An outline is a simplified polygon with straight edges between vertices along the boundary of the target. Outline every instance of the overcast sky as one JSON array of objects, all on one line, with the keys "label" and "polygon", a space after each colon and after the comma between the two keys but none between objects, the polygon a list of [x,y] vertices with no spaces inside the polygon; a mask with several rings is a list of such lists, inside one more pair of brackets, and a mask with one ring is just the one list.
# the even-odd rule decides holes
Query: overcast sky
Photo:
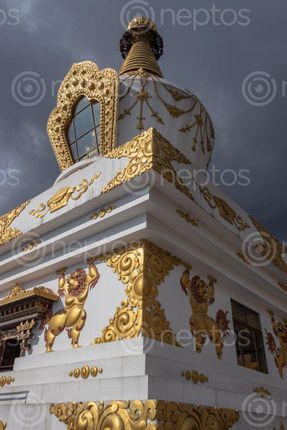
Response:
[{"label": "overcast sky", "polygon": [[[217,0],[213,2],[209,0],[148,0],[123,1],[119,0],[0,0],[0,59],[1,63],[0,96],[0,212],[3,213],[48,188],[60,173],[46,133],[47,119],[56,102],[55,97],[58,82],[65,76],[72,63],[84,60],[93,60],[101,67],[112,67],[118,69],[122,61],[118,47],[118,43],[127,20],[135,14],[148,12],[156,21],[165,45],[165,51],[160,63],[165,78],[193,91],[201,100],[211,115],[215,126],[216,142],[212,163],[221,170],[233,169],[238,173],[242,168],[250,171],[250,186],[225,187],[225,191],[244,208],[259,219],[276,235],[287,241],[287,201],[286,196],[287,174],[286,164],[287,154],[286,138],[287,134],[287,27],[286,23],[287,9],[286,0]],[[242,93],[242,85],[245,81],[245,98]]]}]

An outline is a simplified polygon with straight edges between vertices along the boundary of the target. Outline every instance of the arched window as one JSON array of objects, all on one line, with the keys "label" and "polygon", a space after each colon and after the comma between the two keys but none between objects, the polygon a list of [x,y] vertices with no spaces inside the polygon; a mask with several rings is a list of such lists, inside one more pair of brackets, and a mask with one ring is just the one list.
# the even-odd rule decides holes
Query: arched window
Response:
[{"label": "arched window", "polygon": [[75,163],[85,158],[89,155],[100,155],[100,104],[97,100],[90,102],[86,97],[82,97],[78,102],[75,107],[73,115],[67,129],[67,137],[72,155]]}]

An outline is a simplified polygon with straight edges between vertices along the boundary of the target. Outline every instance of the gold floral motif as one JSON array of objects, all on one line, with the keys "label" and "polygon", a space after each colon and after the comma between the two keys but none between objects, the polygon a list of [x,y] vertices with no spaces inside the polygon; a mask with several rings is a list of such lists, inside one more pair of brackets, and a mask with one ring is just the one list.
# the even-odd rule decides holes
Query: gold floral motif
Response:
[{"label": "gold floral motif", "polygon": [[135,430],[143,429],[152,430],[156,429],[154,422],[156,415],[156,402],[152,400],[144,402],[136,401],[116,401],[109,403],[100,402],[98,403],[93,402],[83,403],[72,403],[51,405],[50,409],[50,413],[54,415],[63,423],[67,425],[67,430],[79,430],[85,428],[91,430],[104,430],[108,429]]},{"label": "gold floral motif", "polygon": [[264,398],[269,398],[271,397],[271,393],[266,389],[263,387],[256,387],[253,391],[261,397]]},{"label": "gold floral motif", "polygon": [[80,377],[83,379],[87,379],[91,376],[94,377],[94,378],[103,373],[103,369],[95,366],[91,367],[87,365],[84,365],[81,369],[79,368],[74,369],[69,372],[69,376],[74,378],[77,379]]},{"label": "gold floral motif", "polygon": [[[14,381],[15,383],[15,378],[10,376],[2,376],[0,379],[0,387],[4,387],[5,385],[9,385],[13,383]],[[1,426],[0,428],[1,430]]]},{"label": "gold floral motif", "polygon": [[177,213],[188,223],[192,224],[194,227],[198,227],[199,225],[199,221],[194,218],[192,218],[190,214],[187,212],[181,209],[176,209]]},{"label": "gold floral motif", "polygon": [[158,288],[173,268],[179,265],[191,267],[181,260],[146,240],[142,240],[128,246],[118,249],[113,252],[98,257],[100,261],[104,262],[117,274],[119,279],[125,286],[127,298],[116,311],[115,316],[110,320],[110,324],[103,330],[103,335],[99,338],[95,339],[94,344],[107,342],[111,341],[137,337],[141,335],[163,341],[170,344],[178,345],[169,323],[166,319],[165,313],[157,299],[158,295]]},{"label": "gold floral motif", "polygon": [[37,209],[32,209],[29,214],[37,218],[41,219],[45,217],[48,213],[52,213],[57,211],[68,205],[70,199],[75,201],[80,199],[83,194],[87,192],[89,188],[101,174],[101,171],[92,177],[90,181],[83,179],[78,186],[70,187],[65,187],[61,189],[52,197],[48,200],[46,204],[42,202]]},{"label": "gold floral motif", "polygon": [[227,222],[236,227],[237,231],[243,231],[247,230],[250,226],[243,220],[241,216],[237,214],[235,210],[223,199],[219,197],[212,194],[207,187],[200,187],[200,190],[203,196],[211,208],[213,209],[217,208],[220,216],[226,220]]},{"label": "gold floral motif", "polygon": [[4,298],[0,300],[0,307],[14,302],[21,301],[29,297],[37,296],[40,297],[47,298],[53,301],[58,301],[59,297],[59,296],[49,289],[44,287],[37,287],[30,289],[26,290],[21,287],[21,285],[17,284],[16,285],[16,286],[12,288],[7,297],[4,297]]},{"label": "gold floral motif", "polygon": [[96,220],[96,219],[105,217],[105,216],[113,211],[116,207],[117,206],[110,206],[106,208],[103,208],[94,213],[91,217],[91,219]]},{"label": "gold floral motif", "polygon": [[281,378],[283,379],[284,375],[284,369],[287,365],[287,320],[276,321],[273,313],[270,309],[268,312],[271,317],[273,332],[278,339],[281,347],[278,347],[274,338],[272,334],[265,329],[266,335],[266,340],[268,347],[269,352],[274,356],[275,363],[278,369]]},{"label": "gold floral motif", "polygon": [[90,61],[85,61],[72,66],[61,85],[58,92],[57,105],[50,115],[47,126],[48,134],[59,165],[61,170],[68,168],[74,163],[67,139],[66,134],[66,129],[73,114],[73,109],[75,105],[80,98],[85,96],[91,101],[96,100],[100,103],[101,109],[100,132],[100,151],[102,155],[111,150],[115,147],[117,118],[118,96],[118,84],[119,80],[117,72],[112,69],[99,70],[98,66],[94,63]]},{"label": "gold floral motif", "polygon": [[257,245],[257,249],[260,254],[267,259],[274,265],[283,272],[287,273],[287,264],[284,260],[283,256],[286,255],[286,248],[283,242],[281,242],[276,238],[269,233],[268,230],[253,217],[250,216],[250,218],[256,228],[262,237],[262,245]]},{"label": "gold floral motif", "polygon": [[223,341],[224,337],[229,335],[229,324],[230,322],[227,317],[229,311],[218,310],[215,320],[208,315],[209,306],[215,302],[214,285],[216,280],[210,276],[208,284],[198,276],[194,276],[190,280],[190,272],[188,269],[183,272],[181,279],[181,285],[184,292],[189,299],[192,310],[192,315],[190,319],[190,328],[191,332],[195,338],[196,348],[196,352],[201,352],[205,344],[207,339],[214,343],[218,359],[221,359],[223,351],[224,343]]},{"label": "gold floral motif", "polygon": [[185,430],[212,430],[214,429],[227,430],[233,427],[239,420],[240,416],[239,411],[230,409],[216,408],[202,406],[198,406],[173,402],[167,402],[159,401],[157,404],[157,429],[160,430],[170,429]]},{"label": "gold floral motif", "polygon": [[208,382],[208,377],[205,375],[195,370],[191,371],[188,370],[186,371],[181,372],[181,376],[187,380],[185,381],[191,381],[195,384],[202,383],[202,384]]},{"label": "gold floral motif", "polygon": [[6,423],[1,420],[0,421],[0,430],[5,430],[7,427],[7,423]]},{"label": "gold floral motif", "polygon": [[180,151],[175,148],[158,132],[153,128],[149,129],[127,143],[120,146],[106,155],[107,158],[127,158],[130,160],[125,168],[118,173],[113,180],[106,185],[102,191],[104,193],[146,172],[153,170],[160,174],[167,181],[174,184],[176,188],[192,199],[192,195],[188,188],[179,177],[172,164],[172,160],[182,164],[190,164],[190,162]]},{"label": "gold floral motif", "polygon": [[133,401],[114,401],[110,403],[99,402],[75,403],[64,403],[54,404],[50,406],[50,413],[56,416],[59,421],[67,425],[67,430],[79,430],[84,428],[91,430],[119,429],[124,430],[137,430],[141,429],[152,430],[170,430],[174,429],[181,430],[215,430],[213,429],[228,430],[241,418],[237,410],[207,407],[205,406],[196,406],[189,404],[151,400],[144,401],[136,400]]},{"label": "gold floral motif", "polygon": [[20,205],[11,211],[5,214],[0,217],[0,245],[7,243],[23,234],[21,230],[11,227],[12,222],[18,217],[23,210],[27,207],[30,202],[30,200]]},{"label": "gold floral motif", "polygon": [[46,352],[51,352],[56,338],[58,336],[66,329],[69,338],[71,339],[72,347],[77,349],[79,340],[80,334],[85,325],[86,319],[86,312],[84,308],[88,296],[91,289],[95,287],[100,277],[99,273],[96,267],[93,263],[93,260],[89,260],[88,274],[84,269],[78,269],[67,277],[65,274],[66,267],[58,272],[59,276],[59,294],[65,297],[65,308],[52,316],[45,331]]}]

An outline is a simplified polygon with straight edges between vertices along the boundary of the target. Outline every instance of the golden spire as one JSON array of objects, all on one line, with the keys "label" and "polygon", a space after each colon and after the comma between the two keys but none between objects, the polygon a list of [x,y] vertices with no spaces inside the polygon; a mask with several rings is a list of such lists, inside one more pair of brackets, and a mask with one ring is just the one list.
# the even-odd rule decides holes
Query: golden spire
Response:
[{"label": "golden spire", "polygon": [[143,70],[154,75],[162,77],[162,73],[157,62],[157,61],[161,56],[163,52],[163,42],[161,36],[158,34],[156,26],[149,18],[136,17],[129,23],[127,32],[123,36],[120,42],[120,47],[122,56],[125,60],[122,65],[120,70],[120,74],[141,71]]}]

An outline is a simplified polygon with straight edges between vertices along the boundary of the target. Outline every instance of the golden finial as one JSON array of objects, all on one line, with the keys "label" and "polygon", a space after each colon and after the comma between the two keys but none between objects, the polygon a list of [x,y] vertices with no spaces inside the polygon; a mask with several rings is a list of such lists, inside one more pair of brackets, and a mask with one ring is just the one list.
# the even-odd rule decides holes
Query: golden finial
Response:
[{"label": "golden finial", "polygon": [[154,31],[157,32],[157,27],[156,25],[150,18],[137,16],[138,17],[134,17],[129,23],[128,26],[128,30],[131,30],[140,27],[148,27]]},{"label": "golden finial", "polygon": [[125,60],[120,69],[120,74],[131,73],[136,74],[136,72],[143,71],[158,76],[163,77],[157,61],[163,53],[163,42],[161,36],[158,34],[156,25],[150,18],[137,16],[131,20],[128,26],[128,29],[123,36],[120,42],[120,48],[122,56]]}]

